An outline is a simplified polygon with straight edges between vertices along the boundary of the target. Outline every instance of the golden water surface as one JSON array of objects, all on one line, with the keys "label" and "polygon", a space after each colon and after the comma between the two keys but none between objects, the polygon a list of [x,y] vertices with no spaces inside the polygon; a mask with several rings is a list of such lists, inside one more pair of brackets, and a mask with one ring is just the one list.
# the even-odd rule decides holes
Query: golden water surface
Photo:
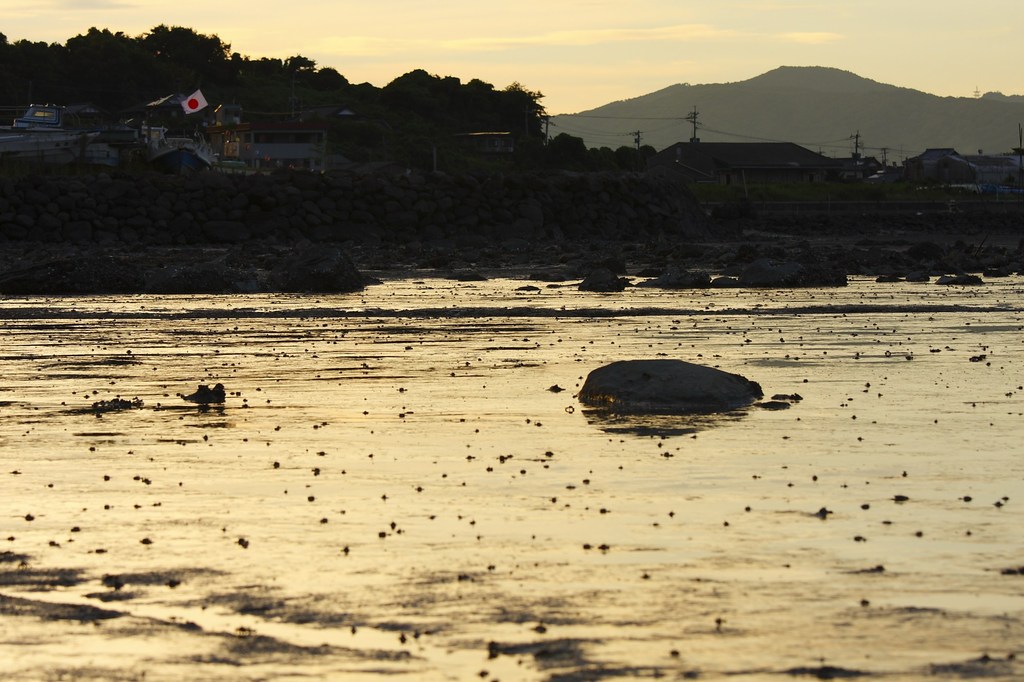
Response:
[{"label": "golden water surface", "polygon": [[[391,678],[424,680],[787,679],[1018,679],[1024,676],[1024,335],[1024,282],[1018,277],[971,288],[855,281],[839,290],[673,292],[638,288],[610,295],[511,279],[466,283],[440,279],[395,279],[348,296],[164,296],[0,299],[0,675],[7,679],[283,680]],[[712,365],[759,382],[767,394],[800,395],[789,410],[750,409],[712,417],[610,417],[585,410],[573,397],[589,371],[616,359],[665,357]],[[177,396],[220,381],[229,392],[225,405],[202,408]],[[117,397],[142,401],[135,409],[100,412],[92,404]]]}]

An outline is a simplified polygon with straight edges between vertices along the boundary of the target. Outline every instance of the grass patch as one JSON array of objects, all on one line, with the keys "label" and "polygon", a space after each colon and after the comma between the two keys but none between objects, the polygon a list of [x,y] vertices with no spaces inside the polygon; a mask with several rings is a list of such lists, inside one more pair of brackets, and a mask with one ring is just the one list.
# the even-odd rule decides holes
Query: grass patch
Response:
[{"label": "grass patch", "polygon": [[792,183],[788,184],[761,184],[744,187],[735,185],[703,184],[694,184],[687,186],[701,203],[766,202],[797,202],[801,201],[816,202],[838,201],[849,202],[920,201],[942,201],[979,196],[963,188],[936,185],[932,186],[908,183],[876,184],[854,183]]}]

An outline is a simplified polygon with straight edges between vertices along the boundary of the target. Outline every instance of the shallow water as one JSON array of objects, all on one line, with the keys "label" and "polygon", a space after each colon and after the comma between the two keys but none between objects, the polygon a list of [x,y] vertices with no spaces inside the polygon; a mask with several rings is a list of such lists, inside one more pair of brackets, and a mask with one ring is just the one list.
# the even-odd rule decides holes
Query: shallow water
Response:
[{"label": "shallow water", "polygon": [[[440,279],[396,279],[349,296],[104,297],[0,300],[0,673],[11,679],[355,679],[378,676],[439,680],[838,678],[857,674],[868,679],[1017,679],[1024,676],[1024,575],[1024,520],[1024,281],[1016,277],[969,289],[859,281],[839,290],[669,292],[643,288],[606,296],[507,278],[469,284]],[[670,357],[713,365],[758,381],[768,395],[798,393],[803,399],[782,412],[755,408],[711,418],[609,419],[583,409],[573,397],[587,372],[614,359]],[[225,407],[202,409],[175,396],[220,381],[230,393]],[[90,405],[116,397],[142,399],[143,408],[97,414]]]}]

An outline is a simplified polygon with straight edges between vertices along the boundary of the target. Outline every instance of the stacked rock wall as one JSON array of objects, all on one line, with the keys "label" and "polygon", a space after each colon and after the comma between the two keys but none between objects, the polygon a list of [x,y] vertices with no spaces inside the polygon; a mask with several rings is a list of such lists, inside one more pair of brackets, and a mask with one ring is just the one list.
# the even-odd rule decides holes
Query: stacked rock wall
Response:
[{"label": "stacked rock wall", "polygon": [[184,177],[151,174],[74,176],[39,175],[0,179],[0,241],[80,244],[173,245],[245,242],[262,239],[284,243],[302,240],[387,244],[473,237],[490,241],[564,239],[613,239],[640,240],[669,236],[697,239],[706,236],[706,221],[695,200],[684,188],[662,179],[638,175],[594,174],[497,175],[482,177],[435,174],[318,174],[288,172],[265,175],[237,175],[213,173]]}]

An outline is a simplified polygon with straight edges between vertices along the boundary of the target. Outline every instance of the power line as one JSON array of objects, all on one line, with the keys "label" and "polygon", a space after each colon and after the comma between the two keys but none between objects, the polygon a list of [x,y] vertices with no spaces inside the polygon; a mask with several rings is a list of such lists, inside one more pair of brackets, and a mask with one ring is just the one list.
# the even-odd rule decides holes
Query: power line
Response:
[{"label": "power line", "polygon": [[563,114],[558,117],[573,118],[588,118],[597,119],[620,120],[666,120],[681,121],[686,120],[686,118],[674,117],[652,117],[630,116],[613,116],[597,115],[575,114]]},{"label": "power line", "polygon": [[[755,136],[710,128],[696,120],[697,113],[693,111],[685,117],[649,117],[629,116],[565,115],[565,117],[631,121],[672,121],[672,124],[651,130],[645,130],[645,134],[657,133],[671,128],[678,124],[689,123],[693,125],[695,139],[697,129],[728,137],[756,142],[783,143],[789,142],[809,148],[824,148],[834,150],[848,150],[852,136],[846,135],[830,140],[813,142]],[[613,139],[635,135],[635,131],[625,131],[619,132],[604,130],[597,130],[583,126],[567,126],[553,121],[552,125],[562,127],[565,131],[585,135],[591,138]],[[879,146],[875,147],[861,144],[858,139],[855,149],[876,151],[883,154],[893,149],[893,145]]]}]

